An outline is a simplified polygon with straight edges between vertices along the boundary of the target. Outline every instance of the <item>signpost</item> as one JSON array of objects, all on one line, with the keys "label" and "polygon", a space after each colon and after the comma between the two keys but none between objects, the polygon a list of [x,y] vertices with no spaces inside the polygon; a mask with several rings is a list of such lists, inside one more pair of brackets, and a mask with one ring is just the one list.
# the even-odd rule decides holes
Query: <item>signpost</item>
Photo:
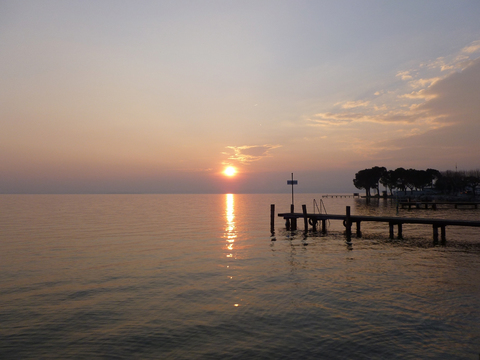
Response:
[{"label": "signpost", "polygon": [[298,183],[298,181],[294,179],[293,173],[291,173],[291,180],[287,180],[287,185],[291,185],[292,187],[292,198],[291,211],[293,214],[294,202],[294,185],[297,185]]},{"label": "signpost", "polygon": [[[287,180],[287,185],[291,185],[292,187],[292,197],[291,212],[293,215],[294,211],[294,185],[298,185],[298,181],[294,179],[293,173],[291,173],[291,180]],[[297,229],[297,219],[295,218],[293,218],[289,221],[288,219],[286,222],[287,229],[292,231]]]}]

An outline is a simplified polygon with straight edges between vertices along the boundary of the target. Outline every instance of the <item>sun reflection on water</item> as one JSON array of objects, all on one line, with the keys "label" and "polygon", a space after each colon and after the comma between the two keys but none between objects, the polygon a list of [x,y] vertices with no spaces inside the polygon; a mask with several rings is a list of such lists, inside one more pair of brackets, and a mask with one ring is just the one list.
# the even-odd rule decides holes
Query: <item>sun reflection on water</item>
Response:
[{"label": "sun reflection on water", "polygon": [[[234,206],[234,194],[226,194],[226,208],[225,212],[226,220],[225,236],[226,242],[226,246],[228,250],[232,251],[235,240],[237,236],[235,221]],[[232,257],[232,253],[226,256],[228,257]]]}]

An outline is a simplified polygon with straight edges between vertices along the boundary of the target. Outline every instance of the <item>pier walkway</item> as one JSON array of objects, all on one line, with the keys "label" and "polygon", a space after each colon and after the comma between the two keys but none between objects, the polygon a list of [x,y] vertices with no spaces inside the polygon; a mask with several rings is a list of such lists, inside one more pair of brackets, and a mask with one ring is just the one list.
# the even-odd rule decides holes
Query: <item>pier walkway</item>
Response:
[{"label": "pier walkway", "polygon": [[433,201],[435,202],[417,201],[401,201],[398,204],[402,209],[406,208],[410,209],[415,208],[420,209],[422,208],[427,209],[431,209],[436,210],[438,205],[454,205],[455,209],[459,207],[468,206],[473,206],[473,208],[478,209],[479,202],[449,202],[445,201],[439,202]]},{"label": "pier walkway", "polygon": [[394,239],[394,226],[397,226],[397,238],[403,239],[403,224],[420,224],[431,225],[433,229],[433,239],[436,244],[439,239],[439,234],[438,230],[440,227],[440,234],[442,243],[446,241],[446,226],[457,226],[480,227],[480,221],[455,220],[443,219],[413,218],[397,217],[375,216],[350,215],[350,207],[346,206],[346,214],[319,214],[307,213],[306,209],[306,205],[302,205],[303,213],[279,213],[278,216],[285,219],[287,230],[296,230],[297,226],[297,219],[304,219],[304,227],[306,232],[310,224],[313,230],[317,230],[317,224],[321,224],[321,231],[326,234],[326,220],[341,220],[346,229],[347,240],[350,240],[352,232],[351,229],[353,223],[356,223],[356,235],[359,239],[362,235],[361,230],[361,222],[383,222],[389,224],[389,238]]}]

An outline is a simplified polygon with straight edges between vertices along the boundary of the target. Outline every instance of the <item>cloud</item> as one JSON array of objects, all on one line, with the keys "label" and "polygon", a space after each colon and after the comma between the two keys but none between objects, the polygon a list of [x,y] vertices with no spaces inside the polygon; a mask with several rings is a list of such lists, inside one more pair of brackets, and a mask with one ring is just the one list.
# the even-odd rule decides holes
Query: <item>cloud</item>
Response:
[{"label": "cloud", "polygon": [[[342,108],[347,109],[361,107],[367,107],[370,102],[371,101],[363,100],[359,100],[357,101],[350,101],[344,102],[341,106]],[[342,103],[338,103],[334,105],[338,105]]]},{"label": "cloud", "polygon": [[433,98],[436,96],[433,94],[429,94],[425,89],[421,89],[423,90],[416,91],[406,94],[401,95],[397,96],[400,98],[413,99],[424,99],[428,100]]},{"label": "cloud", "polygon": [[[434,160],[443,166],[449,166],[460,160],[463,165],[471,168],[478,167],[478,155],[480,151],[480,100],[480,58],[473,61],[467,68],[460,72],[455,72],[440,80],[424,91],[425,100],[404,114],[411,119],[414,125],[399,132],[399,136],[371,143],[363,142],[364,148],[376,148],[376,153],[386,159],[416,162],[421,161],[431,165]],[[424,120],[425,127],[420,126],[420,119]]]},{"label": "cloud", "polygon": [[475,54],[480,52],[480,40],[476,40],[471,43],[462,49],[459,53],[448,56],[439,57],[436,59],[425,64],[421,64],[421,67],[424,67],[430,70],[440,70],[441,72],[458,70],[462,70],[468,67],[475,58],[479,54]]},{"label": "cloud", "polygon": [[234,154],[227,159],[231,160],[238,161],[243,164],[247,165],[252,162],[261,160],[266,157],[270,156],[269,151],[276,148],[280,147],[282,145],[276,145],[264,144],[266,145],[240,146],[227,146],[227,148],[234,150]]},{"label": "cloud", "polygon": [[480,51],[480,40],[478,40],[473,42],[468,46],[464,47],[462,50],[462,52],[470,54]]},{"label": "cloud", "polygon": [[453,73],[443,79],[438,81],[425,91],[425,95],[430,97],[427,101],[420,105],[417,109],[430,114],[431,116],[444,118],[453,123],[463,123],[476,124],[480,123],[480,58],[471,62],[470,66],[460,72]]},{"label": "cloud", "polygon": [[420,113],[415,116],[408,110],[391,110],[372,114],[347,112],[339,113],[317,113],[310,121],[310,125],[336,125],[334,126],[346,125],[354,123],[368,122],[375,123],[412,123],[424,116]]},{"label": "cloud", "polygon": [[423,88],[428,87],[432,85],[442,78],[440,77],[434,77],[432,78],[419,79],[415,80],[409,82],[409,85],[414,88]]},{"label": "cloud", "polygon": [[396,76],[399,77],[403,80],[408,80],[412,79],[412,74],[411,76],[410,71],[401,71],[403,72],[398,72]]},{"label": "cloud", "polygon": [[[480,151],[480,58],[476,51],[480,51],[480,41],[470,44],[458,53],[438,58],[433,61],[405,71],[399,71],[395,76],[405,81],[394,81],[383,90],[373,91],[362,99],[354,101],[338,101],[332,104],[331,109],[319,111],[308,118],[307,125],[312,127],[311,134],[327,134],[329,147],[337,146],[343,150],[354,153],[361,158],[373,160],[394,166],[428,166],[440,166],[447,167],[457,162],[471,168],[479,167],[478,155]],[[314,127],[319,128],[318,132],[313,131]]]},{"label": "cloud", "polygon": [[[469,66],[462,70],[453,72],[443,77],[430,77],[411,80],[410,83],[414,83],[414,87],[424,87],[419,90],[395,96],[399,100],[377,105],[375,101],[364,100],[340,102],[343,111],[321,112],[316,114],[309,119],[308,124],[312,126],[323,126],[348,127],[358,123],[403,124],[417,124],[418,128],[415,132],[407,131],[403,133],[414,134],[425,133],[429,131],[454,124],[480,122],[480,58],[470,61]],[[354,108],[358,111],[347,111]]]}]

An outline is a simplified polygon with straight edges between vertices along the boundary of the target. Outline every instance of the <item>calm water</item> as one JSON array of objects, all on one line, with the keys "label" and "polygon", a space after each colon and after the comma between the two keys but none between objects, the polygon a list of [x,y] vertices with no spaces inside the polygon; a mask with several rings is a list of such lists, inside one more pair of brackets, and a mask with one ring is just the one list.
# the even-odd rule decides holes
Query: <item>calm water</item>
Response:
[{"label": "calm water", "polygon": [[[480,350],[480,229],[447,228],[447,246],[433,246],[431,226],[404,225],[404,241],[389,240],[387,224],[361,225],[365,237],[353,240],[353,246],[346,245],[341,223],[332,221],[327,235],[285,232],[281,219],[276,219],[275,242],[270,234],[269,205],[275,202],[278,212],[289,211],[289,194],[276,195],[0,195],[0,359],[7,359],[282,359],[478,359]],[[351,205],[353,214],[395,215],[395,208],[388,200],[366,205],[363,199],[323,199],[328,213],[345,213],[345,205]],[[451,218],[480,220],[480,210],[443,209],[439,210],[401,210],[398,216]],[[311,212],[313,198],[320,199],[319,194],[299,194],[296,199],[297,208],[304,202]]]}]

